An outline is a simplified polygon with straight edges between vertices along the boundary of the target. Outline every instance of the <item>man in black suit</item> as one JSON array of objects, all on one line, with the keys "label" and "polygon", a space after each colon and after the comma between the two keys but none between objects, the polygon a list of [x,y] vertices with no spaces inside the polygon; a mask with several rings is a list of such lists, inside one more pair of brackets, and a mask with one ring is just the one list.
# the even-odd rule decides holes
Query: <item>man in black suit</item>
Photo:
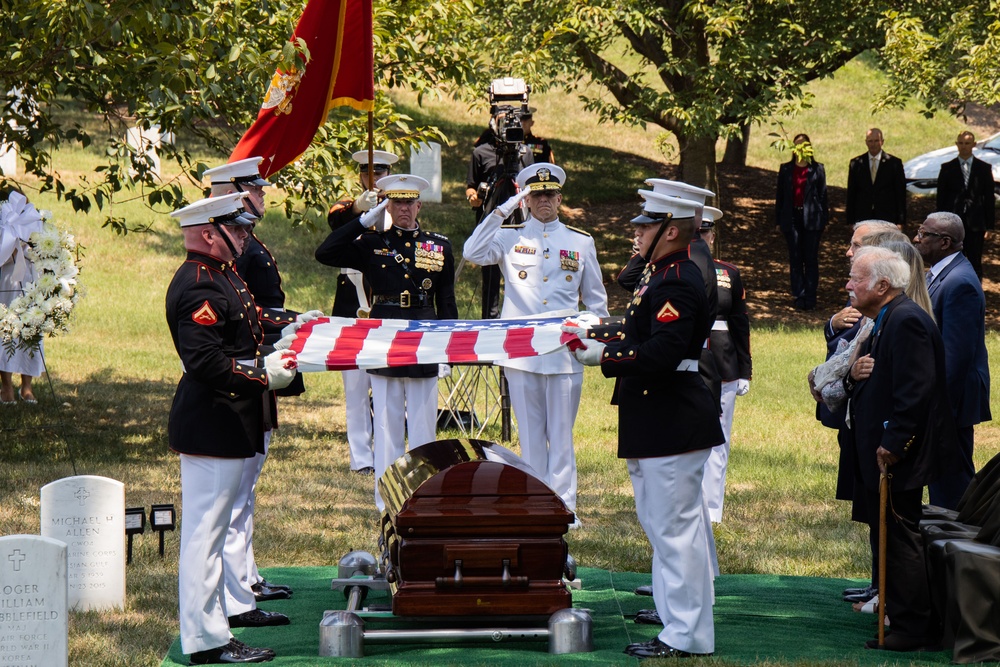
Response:
[{"label": "man in black suit", "polygon": [[954,213],[938,212],[930,214],[920,227],[914,239],[914,244],[928,268],[928,289],[935,319],[943,340],[946,357],[946,383],[952,411],[958,430],[958,448],[940,480],[930,486],[930,503],[955,510],[975,472],[973,460],[974,438],[974,425],[991,419],[989,386],[990,380],[988,356],[985,344],[985,297],[980,283],[969,260],[962,255],[964,229],[962,220]]},{"label": "man in black suit", "polygon": [[849,166],[846,212],[846,220],[850,224],[869,219],[877,219],[889,221],[900,226],[904,225],[906,220],[906,186],[903,165],[900,159],[884,152],[882,148],[884,141],[881,129],[871,127],[866,134],[867,153],[851,159]]},{"label": "man in black suit", "polygon": [[[855,255],[847,287],[859,312],[875,320],[875,325],[843,384],[851,398],[850,408],[855,437],[858,484],[863,483],[871,532],[879,533],[879,494],[880,470],[889,472],[889,509],[886,527],[887,551],[887,579],[884,593],[892,629],[884,644],[887,650],[908,651],[925,649],[937,643],[938,632],[934,622],[918,522],[921,516],[923,486],[937,478],[944,455],[955,447],[955,430],[945,386],[945,359],[943,341],[932,318],[902,292],[910,279],[908,262],[885,248],[861,248]],[[878,648],[877,639],[867,642],[867,648]]]},{"label": "man in black suit", "polygon": [[995,188],[991,165],[973,156],[973,149],[976,143],[974,135],[968,131],[962,131],[957,138],[958,157],[941,165],[938,178],[936,210],[956,213],[961,218],[965,229],[964,252],[981,282],[982,278],[982,256],[984,241],[989,231],[995,228]]}]

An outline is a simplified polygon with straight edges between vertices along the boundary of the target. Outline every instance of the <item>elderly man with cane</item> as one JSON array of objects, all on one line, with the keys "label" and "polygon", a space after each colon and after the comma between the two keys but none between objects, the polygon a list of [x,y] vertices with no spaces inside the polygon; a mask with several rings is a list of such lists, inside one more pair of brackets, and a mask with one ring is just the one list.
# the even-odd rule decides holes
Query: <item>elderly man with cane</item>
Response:
[{"label": "elderly man with cane", "polygon": [[[939,637],[933,616],[919,525],[923,487],[937,477],[947,452],[956,446],[956,432],[945,388],[944,353],[942,339],[931,317],[903,293],[910,276],[909,266],[898,254],[883,248],[867,247],[856,252],[847,288],[858,311],[876,322],[843,384],[849,396],[856,453],[856,475],[860,475],[867,506],[869,525],[886,547],[880,550],[880,570],[885,572],[886,582],[880,582],[880,595],[892,624],[891,633],[883,639],[869,640],[865,647],[899,651],[929,650],[937,644]],[[884,475],[889,512],[883,526],[878,524],[883,513],[879,495],[880,473]]]}]

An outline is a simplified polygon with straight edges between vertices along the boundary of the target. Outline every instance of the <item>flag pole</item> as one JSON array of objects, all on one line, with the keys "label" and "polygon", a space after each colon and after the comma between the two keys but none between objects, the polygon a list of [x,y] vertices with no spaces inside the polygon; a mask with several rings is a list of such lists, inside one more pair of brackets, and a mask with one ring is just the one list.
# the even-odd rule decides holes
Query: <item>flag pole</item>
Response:
[{"label": "flag pole", "polygon": [[374,189],[374,173],[373,164],[374,160],[373,153],[373,136],[374,130],[373,111],[367,111],[367,132],[368,154],[369,189]]}]

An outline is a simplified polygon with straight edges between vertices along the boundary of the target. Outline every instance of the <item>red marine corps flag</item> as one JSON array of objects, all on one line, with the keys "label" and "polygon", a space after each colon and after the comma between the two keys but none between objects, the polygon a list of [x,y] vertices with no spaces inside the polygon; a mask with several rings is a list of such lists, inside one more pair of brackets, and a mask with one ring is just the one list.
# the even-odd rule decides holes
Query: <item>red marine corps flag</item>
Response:
[{"label": "red marine corps flag", "polygon": [[260,175],[266,178],[298,158],[306,149],[331,107],[345,105],[364,111],[372,111],[374,97],[372,0],[309,0],[290,39],[303,39],[308,47],[310,59],[305,69],[276,70],[256,120],[243,136],[230,157],[229,162],[256,156],[265,158],[260,165]]}]

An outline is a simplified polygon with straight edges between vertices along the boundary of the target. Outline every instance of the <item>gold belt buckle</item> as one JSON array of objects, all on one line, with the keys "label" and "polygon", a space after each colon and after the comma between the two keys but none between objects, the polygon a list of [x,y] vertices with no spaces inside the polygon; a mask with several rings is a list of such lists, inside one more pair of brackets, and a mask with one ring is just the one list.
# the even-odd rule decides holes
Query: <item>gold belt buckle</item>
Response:
[{"label": "gold belt buckle", "polygon": [[411,296],[408,290],[401,293],[399,300],[401,308],[410,308],[411,306],[410,298]]}]

